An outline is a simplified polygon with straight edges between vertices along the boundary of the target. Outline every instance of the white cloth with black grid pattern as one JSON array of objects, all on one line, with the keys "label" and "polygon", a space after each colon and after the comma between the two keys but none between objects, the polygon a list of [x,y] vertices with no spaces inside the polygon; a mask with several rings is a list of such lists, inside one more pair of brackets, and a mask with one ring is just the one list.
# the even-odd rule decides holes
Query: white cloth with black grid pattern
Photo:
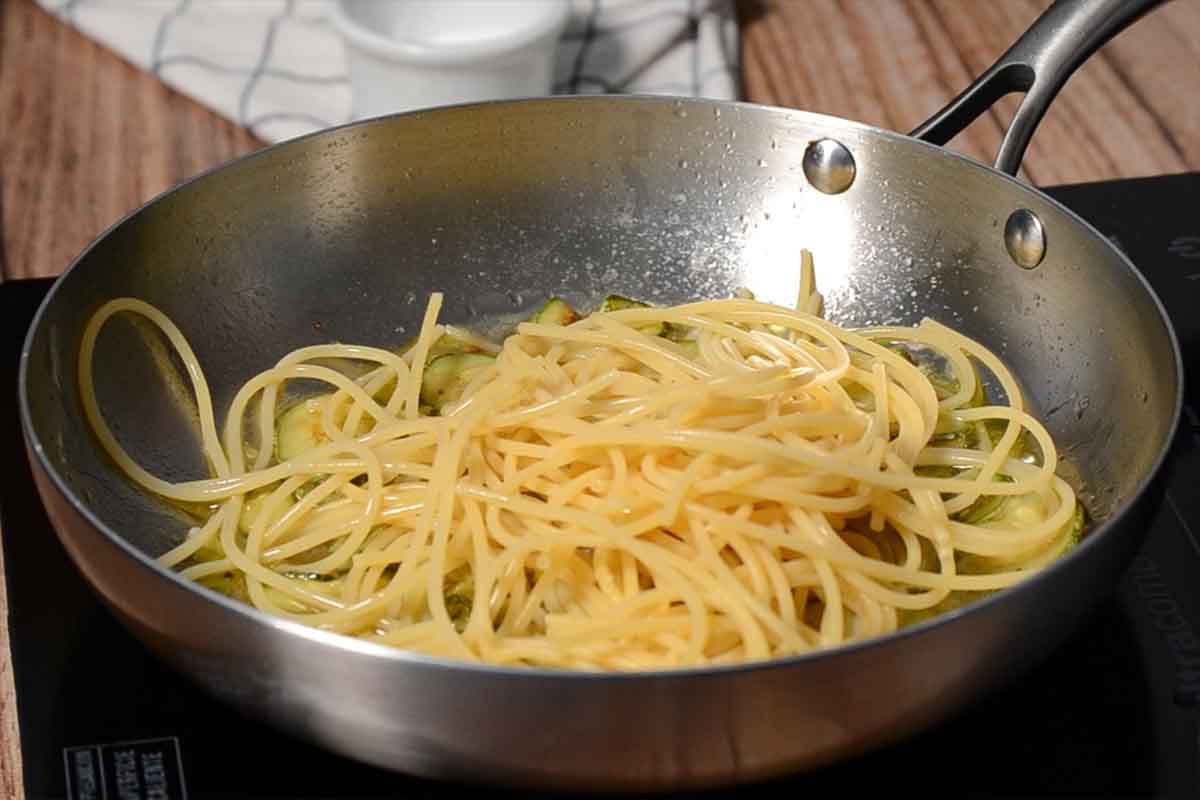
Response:
[{"label": "white cloth with black grid pattern", "polygon": [[[266,141],[277,142],[349,120],[351,99],[342,40],[325,19],[329,0],[36,0],[47,10],[175,89],[247,128]],[[561,40],[557,60],[555,93],[643,93],[737,99],[739,86],[737,25],[731,0],[572,0],[572,20]]]}]

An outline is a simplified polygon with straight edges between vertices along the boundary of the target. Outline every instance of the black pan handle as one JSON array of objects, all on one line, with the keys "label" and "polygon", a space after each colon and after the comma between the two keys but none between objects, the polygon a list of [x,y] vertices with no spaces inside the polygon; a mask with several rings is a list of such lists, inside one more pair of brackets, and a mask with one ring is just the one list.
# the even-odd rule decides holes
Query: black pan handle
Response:
[{"label": "black pan handle", "polygon": [[1072,73],[1096,50],[1147,12],[1168,0],[1057,0],[992,66],[944,108],[913,131],[911,135],[937,145],[945,144],[1006,94],[1022,91],[1026,93],[1002,141],[994,166],[1005,173],[1015,175],[1034,131],[1052,101]]}]

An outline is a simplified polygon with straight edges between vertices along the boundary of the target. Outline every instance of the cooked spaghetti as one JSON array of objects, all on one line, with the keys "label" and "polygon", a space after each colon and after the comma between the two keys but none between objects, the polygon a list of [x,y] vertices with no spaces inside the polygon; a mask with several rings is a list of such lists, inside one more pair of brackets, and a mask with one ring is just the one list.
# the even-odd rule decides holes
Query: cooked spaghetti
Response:
[{"label": "cooked spaghetti", "polygon": [[[494,664],[601,670],[664,669],[775,658],[878,636],[1022,580],[1079,541],[1084,519],[1072,488],[1056,474],[1056,447],[1044,427],[1025,410],[1018,382],[1000,360],[981,345],[930,319],[913,328],[844,329],[824,319],[807,252],[795,310],[742,297],[657,308],[616,297],[582,318],[557,298],[497,345],[437,322],[442,296],[431,295],[416,342],[403,351],[333,343],[294,350],[240,388],[219,428],[202,369],[184,336],[164,314],[138,299],[111,300],[88,321],[78,370],[84,410],[104,449],[133,481],[199,516],[183,542],[160,557],[161,564],[274,615],[419,653]],[[198,403],[200,440],[212,477],[170,483],[147,472],[130,457],[106,424],[93,387],[93,353],[103,326],[115,314],[139,315],[161,329],[184,363]],[[326,383],[328,392],[295,401],[288,388]],[[981,377],[989,372],[1001,391],[988,400]],[[365,365],[356,373],[331,367],[331,361]]]}]

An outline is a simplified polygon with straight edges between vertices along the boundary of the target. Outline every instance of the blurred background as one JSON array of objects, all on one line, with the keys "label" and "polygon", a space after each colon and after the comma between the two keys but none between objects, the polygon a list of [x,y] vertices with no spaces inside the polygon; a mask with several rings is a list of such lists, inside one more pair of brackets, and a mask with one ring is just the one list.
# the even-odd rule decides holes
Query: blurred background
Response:
[{"label": "blurred background", "polygon": [[[312,0],[5,0],[0,6],[0,266],[4,277],[58,274],[89,240],[139,204],[185,178],[275,141],[351,118],[351,97],[341,40],[327,18],[329,2]],[[571,17],[557,48],[555,92],[636,91],[728,97],[846,117],[905,133],[945,103],[997,57],[1049,4],[1044,0],[971,1],[939,0],[572,0]],[[1021,177],[1041,186],[1192,170],[1200,167],[1200,2],[1179,0],[1136,23],[1084,65],[1052,106],[1026,157]],[[1007,98],[950,145],[969,155],[989,162],[1017,98]]]}]

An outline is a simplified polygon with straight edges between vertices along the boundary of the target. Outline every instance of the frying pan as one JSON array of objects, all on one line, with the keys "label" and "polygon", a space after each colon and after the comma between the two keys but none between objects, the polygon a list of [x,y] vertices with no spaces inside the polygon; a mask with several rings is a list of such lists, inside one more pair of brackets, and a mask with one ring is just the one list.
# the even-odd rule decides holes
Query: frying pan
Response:
[{"label": "frying pan", "polygon": [[[916,132],[927,141],[825,116],[742,104],[643,97],[557,98],[444,108],[349,125],[266,149],[178,187],[133,213],[95,241],[55,285],[36,317],[24,348],[20,376],[22,426],[39,491],[68,554],[118,618],[154,651],[219,697],[291,732],[356,759],[417,774],[547,787],[666,788],[734,783],[824,764],[918,731],[1029,668],[1064,638],[1112,587],[1139,544],[1160,495],[1159,472],[1181,410],[1182,366],[1173,330],[1149,286],[1117,249],[1067,209],[1012,177],[1034,126],[1073,67],[1154,3],[1072,0],[1055,4],[981,80]],[[1031,579],[968,608],[874,641],[767,663],[660,673],[609,675],[473,666],[406,654],[272,618],[178,578],[152,561],[184,534],[186,523],[162,503],[133,487],[104,456],[83,421],[74,372],[81,330],[91,312],[113,296],[136,295],[162,308],[190,338],[222,408],[241,383],[294,347],[332,340],[397,344],[413,334],[429,291],[446,292],[445,320],[465,325],[526,312],[552,293],[585,306],[611,291],[665,304],[728,295],[740,286],[781,304],[796,296],[800,248],[812,249],[830,317],[844,324],[911,324],[928,314],[984,342],[1012,366],[1076,474],[1097,525],[1080,548]],[[184,394],[165,381],[161,348],[138,327],[114,322],[97,349],[99,400],[130,453],[155,473],[173,479],[206,475]],[[937,147],[1002,94],[1028,91],[992,169]]]}]

